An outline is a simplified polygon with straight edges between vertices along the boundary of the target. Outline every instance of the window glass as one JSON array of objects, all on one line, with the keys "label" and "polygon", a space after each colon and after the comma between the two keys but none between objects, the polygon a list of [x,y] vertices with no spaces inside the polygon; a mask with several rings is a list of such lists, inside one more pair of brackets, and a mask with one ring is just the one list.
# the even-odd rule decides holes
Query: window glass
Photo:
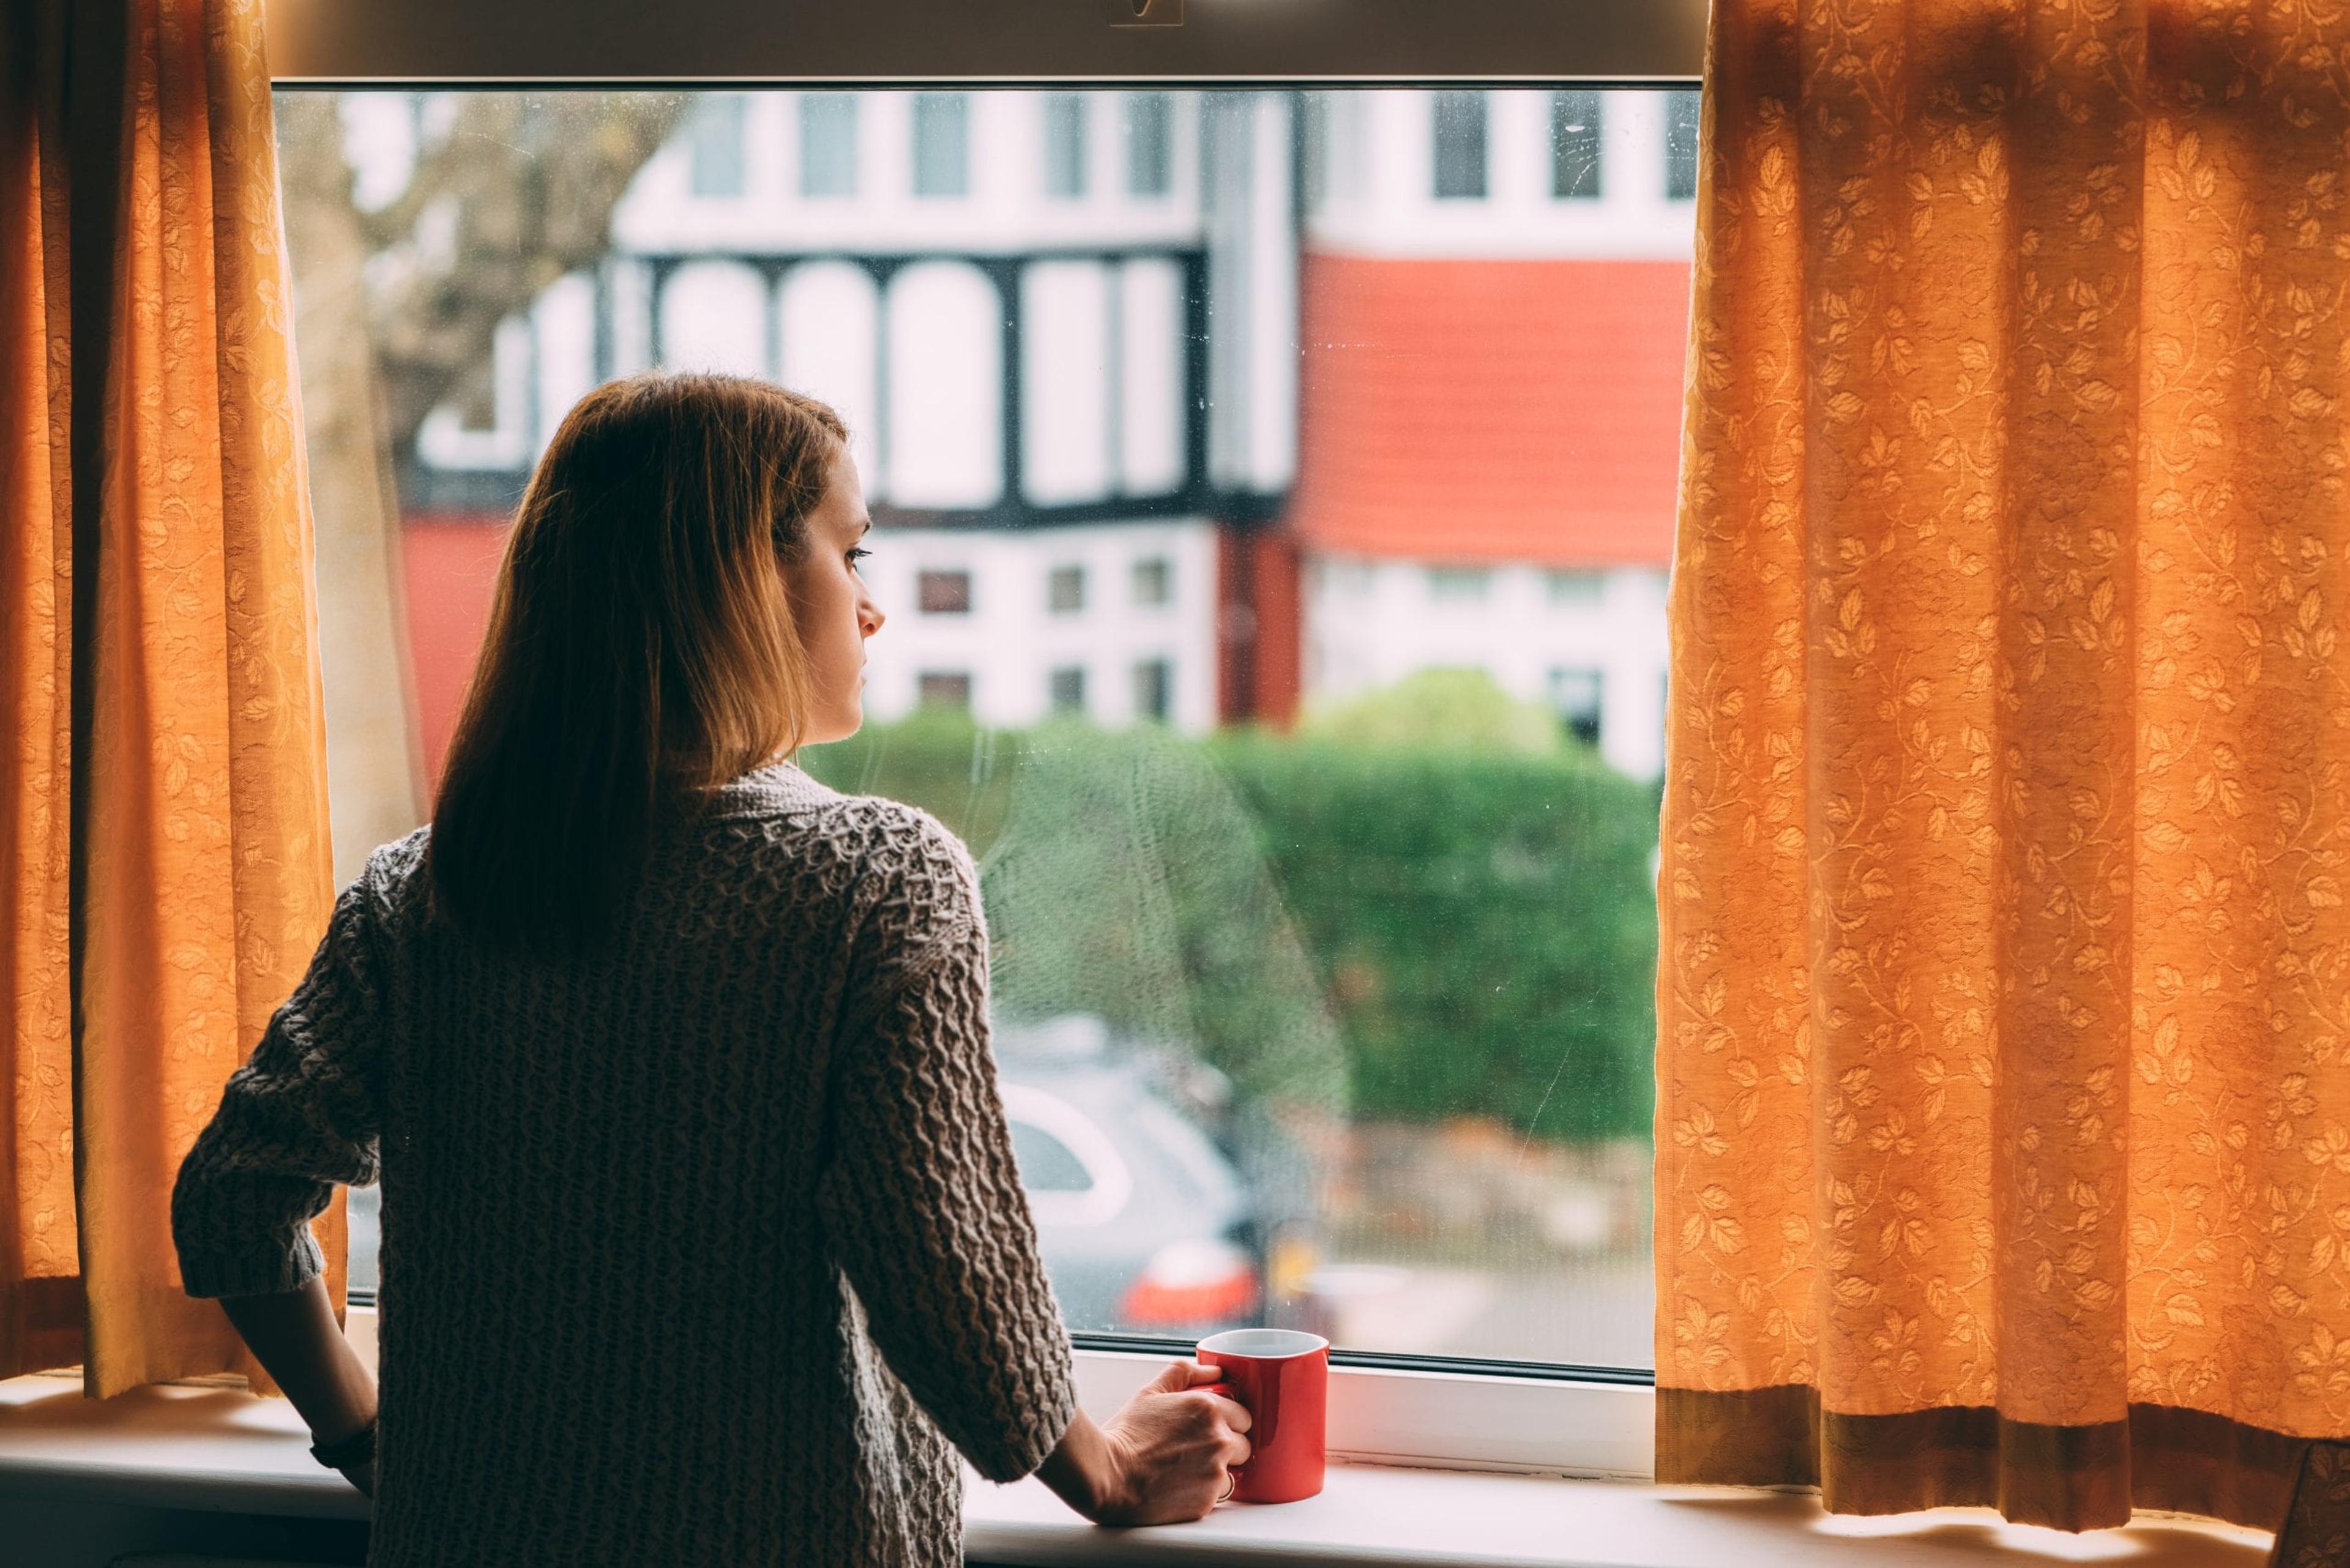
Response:
[{"label": "window glass", "polygon": [[[1177,1334],[1247,1321],[1316,1327],[1349,1349],[1648,1366],[1656,816],[1663,769],[1664,607],[1678,465],[1693,204],[1656,200],[1668,94],[1561,88],[1652,184],[1591,202],[1553,199],[1558,99],[1451,93],[1440,149],[1423,90],[917,93],[281,90],[276,102],[287,229],[303,339],[367,348],[305,378],[338,877],[424,818],[480,641],[513,506],[558,419],[598,382],[660,365],[779,377],[839,410],[876,521],[861,570],[889,622],[869,646],[864,732],[803,758],[833,786],[920,805],[972,844],[994,940],[993,1037],[1046,1262],[1073,1329]],[[979,157],[1047,158],[1055,98],[1079,103],[1114,146],[1087,151],[1128,199],[1053,203],[1028,176],[978,180]],[[372,1280],[373,1194],[354,1199],[354,1280]],[[1487,201],[1436,202],[1419,145]],[[799,216],[767,210],[770,183],[826,200]],[[713,224],[706,188],[733,184],[746,199]]]},{"label": "window glass", "polygon": [[1128,194],[1138,197],[1160,197],[1171,191],[1173,153],[1172,99],[1167,93],[1146,92],[1124,94]]},{"label": "window glass", "polygon": [[968,712],[972,707],[973,683],[972,675],[966,671],[944,670],[921,670],[916,678],[916,701],[919,707],[942,709]]},{"label": "window glass", "polygon": [[1438,199],[1477,199],[1486,197],[1488,174],[1487,96],[1478,91],[1442,91],[1432,94],[1433,192]]},{"label": "window glass", "polygon": [[1172,569],[1170,561],[1159,557],[1149,557],[1134,562],[1132,572],[1132,597],[1135,604],[1147,607],[1164,606],[1170,601],[1172,595]]},{"label": "window glass", "polygon": [[1459,603],[1482,601],[1487,597],[1491,585],[1491,572],[1482,567],[1440,566],[1431,568],[1429,573],[1429,584],[1431,597],[1440,601]]},{"label": "window glass", "polygon": [[957,93],[918,93],[912,99],[913,161],[912,191],[919,197],[960,197],[968,194],[969,154],[967,146],[969,107],[967,95]]},{"label": "window glass", "polygon": [[690,180],[692,194],[703,197],[739,197],[745,190],[745,99],[740,94],[716,93],[704,96],[695,109],[689,143]]},{"label": "window glass", "polygon": [[1071,199],[1084,196],[1087,185],[1087,99],[1077,94],[1048,94],[1045,107],[1045,192],[1054,198]]},{"label": "window glass", "polygon": [[1602,156],[1605,94],[1595,89],[1555,91],[1551,98],[1552,127],[1552,193],[1555,198],[1595,200],[1602,195]]},{"label": "window glass", "polygon": [[1695,197],[1698,181],[1700,95],[1697,90],[1673,90],[1664,95],[1667,101],[1667,140],[1666,194],[1671,200],[1686,200]]},{"label": "window glass", "polygon": [[919,607],[925,615],[966,615],[972,608],[972,575],[964,570],[924,569],[918,574],[917,597]]},{"label": "window glass", "polygon": [[800,161],[800,193],[806,197],[846,197],[857,193],[858,99],[854,94],[836,92],[803,92],[799,98]]},{"label": "window glass", "polygon": [[1139,661],[1133,669],[1135,714],[1141,719],[1162,722],[1170,716],[1173,681],[1171,665],[1167,659],[1155,659]]}]

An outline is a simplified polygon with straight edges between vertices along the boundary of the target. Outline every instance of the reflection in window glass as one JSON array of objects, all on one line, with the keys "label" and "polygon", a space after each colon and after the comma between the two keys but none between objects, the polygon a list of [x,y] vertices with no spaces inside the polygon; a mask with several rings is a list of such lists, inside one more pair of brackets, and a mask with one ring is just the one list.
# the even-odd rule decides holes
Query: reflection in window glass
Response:
[{"label": "reflection in window glass", "polygon": [[1697,191],[1700,101],[1702,97],[1698,90],[1674,90],[1667,93],[1667,195],[1671,200],[1693,199]]},{"label": "reflection in window glass", "polygon": [[[1642,200],[1554,205],[1560,136],[1690,120],[1663,92],[1575,89],[1522,99],[1453,93],[1435,157],[1448,188],[1513,199],[1432,202],[1430,174],[1385,180],[1383,151],[1432,137],[1428,92],[910,93],[279,92],[276,105],[295,281],[321,333],[362,335],[381,379],[311,378],[302,389],[320,543],[331,794],[340,876],[423,818],[479,643],[511,510],[556,419],[598,381],[669,362],[776,374],[841,410],[876,523],[864,576],[889,622],[870,643],[864,733],[803,758],[828,784],[919,804],[972,844],[994,939],[994,1044],[1054,1283],[1073,1329],[1180,1334],[1249,1321],[1313,1327],[1349,1348],[1641,1367],[1651,1364],[1649,1197],[1657,794],[1662,784],[1665,625],[1693,222],[1691,203]],[[720,188],[765,193],[823,196],[817,222],[715,225],[701,202]],[[431,214],[374,260],[348,244],[355,190],[369,211]],[[1042,202],[1038,186],[1091,160],[1135,202]],[[982,131],[1045,165],[997,186],[974,178]],[[354,1281],[373,1279],[373,1196],[354,1201]],[[458,171],[419,149],[447,136],[480,151]],[[460,280],[478,324],[438,315]]]},{"label": "reflection in window glass", "polygon": [[1552,95],[1552,193],[1555,198],[1595,200],[1602,195],[1601,169],[1603,138],[1604,94],[1594,89],[1557,91]]},{"label": "reflection in window glass", "polygon": [[739,197],[745,190],[745,99],[740,94],[718,93],[703,96],[692,118],[689,153],[691,190],[694,195],[703,197]]},{"label": "reflection in window glass", "polygon": [[1009,1122],[1014,1153],[1023,1188],[1033,1192],[1084,1192],[1096,1184],[1080,1158],[1060,1139],[1034,1122],[1015,1117]]},{"label": "reflection in window glass", "polygon": [[1475,91],[1442,91],[1432,94],[1433,167],[1433,194],[1440,199],[1480,199],[1487,195],[1487,95]]},{"label": "reflection in window glass", "polygon": [[1129,196],[1158,197],[1169,194],[1172,184],[1172,99],[1167,93],[1128,93],[1124,98],[1127,163],[1127,186]]},{"label": "reflection in window glass", "polygon": [[1077,94],[1051,94],[1045,99],[1045,130],[1046,193],[1054,198],[1071,199],[1084,196],[1086,190],[1087,147],[1086,120],[1088,100]]},{"label": "reflection in window glass", "polygon": [[857,179],[857,98],[854,94],[832,92],[803,92],[799,99],[800,146],[800,193],[806,197],[844,197],[855,194]]},{"label": "reflection in window glass", "polygon": [[958,93],[918,93],[912,102],[913,148],[912,190],[919,197],[960,197],[968,194],[969,160],[967,142],[969,111],[968,96]]}]

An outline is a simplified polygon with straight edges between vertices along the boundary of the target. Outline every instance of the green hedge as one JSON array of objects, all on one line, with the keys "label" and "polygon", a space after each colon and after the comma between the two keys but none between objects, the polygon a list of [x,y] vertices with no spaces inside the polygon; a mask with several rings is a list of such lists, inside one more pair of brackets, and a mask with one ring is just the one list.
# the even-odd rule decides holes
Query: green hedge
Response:
[{"label": "green hedge", "polygon": [[958,715],[925,713],[808,754],[810,770],[838,787],[912,801],[961,832],[980,859],[995,954],[997,1003],[1010,1016],[1089,1011],[1132,1033],[1195,1048],[1252,1095],[1389,1119],[1491,1116],[1540,1137],[1568,1139],[1647,1131],[1652,1085],[1656,792],[1613,773],[1579,747],[1541,753],[1240,731],[1193,742],[1152,728],[1110,733],[1071,723],[1017,732],[979,731]]}]

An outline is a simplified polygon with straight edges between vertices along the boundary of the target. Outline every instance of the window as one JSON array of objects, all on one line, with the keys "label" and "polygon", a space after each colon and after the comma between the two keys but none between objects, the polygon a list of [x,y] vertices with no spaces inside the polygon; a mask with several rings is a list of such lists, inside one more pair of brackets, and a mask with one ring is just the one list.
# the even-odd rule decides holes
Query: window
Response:
[{"label": "window", "polygon": [[1603,92],[1586,89],[1554,92],[1551,96],[1552,193],[1555,198],[1595,200],[1602,195]]},{"label": "window", "polygon": [[1582,744],[1596,746],[1600,739],[1604,690],[1604,673],[1597,669],[1554,669],[1549,676],[1550,704],[1567,731]]},{"label": "window", "polygon": [[[1450,246],[1475,254],[1499,213],[1379,178],[1381,139],[1427,134],[1427,92],[1344,88],[1302,135],[1292,94],[1082,93],[1097,175],[1165,206],[1044,201],[1037,171],[980,179],[978,130],[1046,107],[904,89],[737,94],[748,145],[784,153],[775,189],[830,192],[812,222],[710,226],[681,171],[705,123],[687,104],[619,224],[557,163],[487,139],[455,202],[494,197],[533,245],[526,191],[606,234],[605,252],[552,282],[472,255],[477,227],[459,223],[448,264],[481,282],[518,275],[504,329],[457,345],[421,413],[373,447],[330,381],[304,388],[312,472],[344,493],[388,497],[369,537],[393,540],[371,593],[328,581],[319,614],[374,663],[329,704],[338,846],[357,857],[423,820],[480,639],[511,508],[555,420],[602,378],[732,349],[837,407],[852,432],[882,537],[872,586],[891,622],[871,642],[865,733],[805,758],[827,783],[920,804],[972,844],[997,939],[996,1022],[1041,1037],[1003,1058],[1006,1081],[1069,1108],[1026,1117],[1100,1182],[1125,1170],[1124,1252],[1080,1290],[1098,1230],[1073,1210],[1044,1229],[1045,1253],[1077,1334],[1138,1333],[1144,1276],[1242,1262],[1266,1287],[1242,1316],[1327,1327],[1342,1351],[1604,1367],[1636,1382],[1652,1355],[1648,1256],[1654,831],[1664,612],[1641,574],[1665,565],[1678,450],[1688,242],[1627,190],[1512,242],[1555,288],[1629,325],[1606,343],[1443,286]],[[352,90],[281,89],[279,137],[347,160],[286,157],[288,202],[351,201],[353,179],[384,205],[446,170],[417,153],[409,89],[377,121]],[[1363,235],[1403,236],[1375,310],[1340,309],[1309,342],[1263,292]],[[1596,401],[1610,409],[1610,432],[1498,474],[1458,467],[1461,431],[1498,413],[1557,429]],[[1549,91],[1491,104],[1487,190],[1545,204]],[[1295,499],[1295,474],[1347,450],[1378,452],[1381,487],[1318,513],[1308,542],[1263,529]],[[534,93],[568,145],[655,109],[628,93]],[[1603,768],[1577,736],[1557,669],[1600,676],[1610,709]],[[1302,215],[1255,181],[1296,192],[1316,133],[1343,212]],[[1040,443],[1092,454],[1091,486],[1032,494]],[[1661,92],[1607,89],[1598,107],[1614,130],[1664,120]],[[1201,121],[1210,142],[1248,138],[1209,191],[1183,172]],[[928,157],[952,167],[963,201],[910,201],[913,170]],[[293,226],[296,282],[327,299],[338,257],[306,251]],[[435,94],[458,136],[510,95]],[[1495,407],[1500,389],[1565,379],[1571,405]],[[1440,383],[1438,411],[1381,425],[1364,417]],[[1464,1444],[1493,1425],[1484,1406],[1426,1424]],[[1538,1398],[1570,1384],[1482,1380],[1477,1399]],[[1202,244],[1210,206],[1232,228],[1229,268]],[[1570,566],[1597,536],[1627,552],[1604,569]],[[1638,1469],[1646,1449],[1619,1464],[1541,1449],[1560,1468]],[[1021,1153],[1033,1185],[1058,1158],[1029,1133]],[[1527,1429],[1582,1443],[1593,1422],[1546,1418]],[[1235,626],[1271,655],[1234,675]],[[1419,810],[1424,776],[1448,780],[1445,814]],[[304,187],[297,165],[324,163],[342,182]],[[1233,336],[1201,353],[1191,323]],[[1667,497],[1635,515],[1606,497]],[[754,156],[744,195],[770,192]]]},{"label": "window", "polygon": [[1167,720],[1171,709],[1173,671],[1171,663],[1162,658],[1139,661],[1133,669],[1134,705],[1138,717],[1160,722]]},{"label": "window", "polygon": [[938,708],[968,712],[972,705],[973,680],[971,672],[950,670],[923,670],[918,674],[916,687],[918,706],[925,708]]},{"label": "window", "polygon": [[1483,567],[1440,566],[1430,568],[1428,575],[1430,597],[1439,602],[1452,603],[1476,603],[1485,600],[1491,586],[1491,572]]},{"label": "window", "polygon": [[1129,196],[1153,198],[1169,195],[1172,186],[1172,102],[1169,94],[1149,92],[1125,95],[1125,113],[1127,187]]},{"label": "window", "polygon": [[1082,198],[1087,192],[1087,99],[1077,94],[1049,94],[1045,100],[1045,191],[1048,196],[1060,199]]},{"label": "window", "polygon": [[858,97],[842,92],[804,92],[799,97],[800,159],[800,194],[810,198],[854,196],[857,189],[858,127]]},{"label": "window", "polygon": [[913,149],[912,191],[917,197],[961,197],[968,194],[968,96],[961,93],[917,93],[912,101]]},{"label": "window", "polygon": [[689,141],[690,189],[696,197],[727,198],[743,196],[745,189],[745,99],[740,94],[721,93],[703,96],[691,117]]},{"label": "window", "polygon": [[1673,90],[1664,95],[1667,100],[1666,194],[1670,200],[1687,200],[1695,197],[1698,184],[1700,93],[1693,90]]},{"label": "window", "polygon": [[972,610],[972,575],[965,570],[924,569],[918,574],[917,593],[919,608],[924,615],[965,615]]},{"label": "window", "polygon": [[1439,199],[1482,199],[1487,195],[1488,168],[1487,99],[1485,93],[1471,91],[1442,91],[1432,94],[1433,167],[1433,194]]},{"label": "window", "polygon": [[1145,607],[1167,606],[1172,599],[1172,569],[1170,561],[1159,556],[1137,560],[1132,566],[1131,595],[1133,604]]},{"label": "window", "polygon": [[1607,575],[1598,571],[1570,569],[1551,569],[1545,575],[1548,596],[1552,603],[1558,605],[1590,605],[1599,603],[1605,597]]}]

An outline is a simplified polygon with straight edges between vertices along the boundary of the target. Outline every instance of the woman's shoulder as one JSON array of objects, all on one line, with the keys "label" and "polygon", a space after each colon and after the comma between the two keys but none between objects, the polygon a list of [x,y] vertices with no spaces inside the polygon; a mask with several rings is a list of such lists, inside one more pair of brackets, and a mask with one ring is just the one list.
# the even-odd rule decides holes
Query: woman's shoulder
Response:
[{"label": "woman's shoulder", "polygon": [[757,850],[797,860],[814,858],[831,863],[869,883],[944,881],[975,886],[976,875],[969,852],[960,838],[931,814],[900,800],[837,791],[813,779],[795,764],[785,763],[744,776],[720,790],[713,815],[732,830],[730,836],[753,842]]}]

